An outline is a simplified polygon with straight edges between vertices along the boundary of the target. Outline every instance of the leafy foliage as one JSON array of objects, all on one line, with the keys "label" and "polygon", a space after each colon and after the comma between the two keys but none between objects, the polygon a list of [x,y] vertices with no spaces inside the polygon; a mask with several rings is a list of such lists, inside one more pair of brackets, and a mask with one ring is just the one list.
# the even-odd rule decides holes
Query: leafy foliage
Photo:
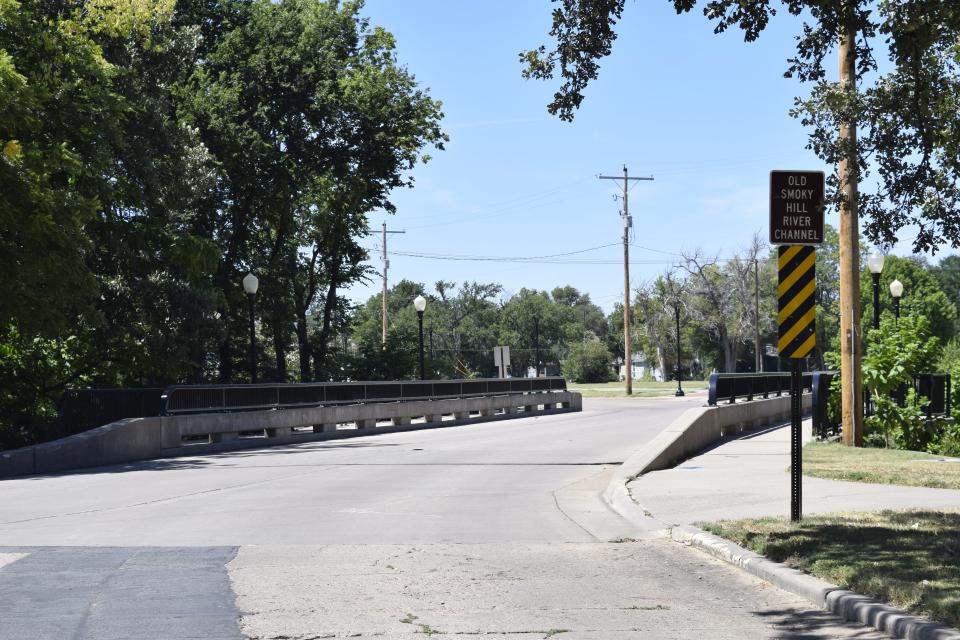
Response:
[{"label": "leafy foliage", "polygon": [[594,383],[607,382],[613,379],[611,367],[612,355],[601,342],[586,342],[571,345],[568,356],[564,359],[562,368],[564,376],[569,380],[579,383]]},{"label": "leafy foliage", "polygon": [[940,425],[924,418],[922,407],[910,390],[906,398],[905,407],[898,407],[895,398],[898,389],[912,385],[914,374],[932,371],[938,355],[940,341],[930,334],[930,323],[925,317],[916,315],[901,318],[898,324],[890,317],[882,319],[880,329],[868,332],[866,354],[863,359],[863,371],[864,387],[869,389],[875,408],[875,414],[865,419],[865,438],[874,444],[918,451],[923,451],[936,438]]},{"label": "leafy foliage", "polygon": [[267,379],[288,380],[288,353],[295,343],[300,380],[347,375],[353,364],[336,339],[347,323],[348,308],[341,289],[368,274],[358,239],[366,234],[368,212],[378,207],[392,212],[391,191],[412,185],[409,170],[427,158],[424,147],[444,148],[440,107],[397,60],[393,36],[360,16],[361,2],[238,0],[163,0],[76,1],[0,0],[0,265],[14,275],[0,304],[0,448],[40,438],[66,385],[127,386],[246,379],[248,302],[239,284],[243,274],[255,269],[262,280],[255,306],[258,360]]}]

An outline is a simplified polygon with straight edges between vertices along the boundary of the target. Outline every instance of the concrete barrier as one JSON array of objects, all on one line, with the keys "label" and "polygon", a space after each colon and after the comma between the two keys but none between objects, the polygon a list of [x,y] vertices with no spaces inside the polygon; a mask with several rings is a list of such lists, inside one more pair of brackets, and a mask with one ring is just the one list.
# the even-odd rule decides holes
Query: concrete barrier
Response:
[{"label": "concrete barrier", "polygon": [[[619,513],[629,519],[633,517],[633,503],[626,486],[629,481],[640,475],[653,471],[672,468],[681,462],[698,454],[719,441],[747,430],[783,422],[790,419],[790,395],[775,398],[696,408],[687,410],[640,450],[631,456],[615,471],[604,494],[604,499]],[[804,415],[808,415],[812,407],[812,395],[806,392],[801,399],[801,405]]]},{"label": "concrete barrier", "polygon": [[582,398],[579,393],[563,391],[529,393],[450,399],[302,408],[291,409],[126,419],[52,442],[0,453],[0,478],[64,471],[182,455],[198,455],[220,451],[419,429],[452,426],[468,423],[524,417],[532,413],[556,413],[582,410]]}]

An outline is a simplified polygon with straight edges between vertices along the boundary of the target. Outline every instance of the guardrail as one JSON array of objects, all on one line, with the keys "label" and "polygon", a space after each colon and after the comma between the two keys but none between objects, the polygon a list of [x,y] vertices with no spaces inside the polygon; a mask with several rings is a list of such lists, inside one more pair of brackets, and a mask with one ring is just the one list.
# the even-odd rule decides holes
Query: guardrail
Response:
[{"label": "guardrail", "polygon": [[[737,398],[752,400],[757,397],[768,398],[772,395],[776,397],[790,393],[790,373],[715,373],[710,375],[708,391],[708,405],[715,406],[721,401],[725,401],[731,404],[735,403]],[[807,372],[802,374],[802,389],[809,392],[812,387],[813,377],[812,373]]]},{"label": "guardrail", "polygon": [[68,389],[62,394],[58,404],[58,412],[62,428],[62,436],[71,435],[125,418],[159,416],[161,409],[161,398],[164,392],[162,387],[154,388],[120,389]]},{"label": "guardrail", "polygon": [[121,389],[73,389],[65,391],[58,404],[59,415],[66,435],[78,433],[122,419],[198,413],[276,409],[344,404],[472,397],[501,394],[567,390],[565,379],[561,377],[538,378],[368,382],[346,382],[240,385],[176,385],[163,388]]},{"label": "guardrail", "polygon": [[[485,421],[582,410],[581,394],[558,388],[565,385],[562,378],[551,379],[506,381],[500,380],[462,381],[458,396],[401,399],[369,398],[306,406],[302,403],[280,407],[251,408],[247,398],[244,410],[219,410],[171,415],[121,419],[84,432],[42,444],[0,452],[0,478],[130,462],[171,456],[360,436],[381,432],[442,427]],[[351,383],[356,386],[383,389],[392,383]],[[452,386],[438,387],[449,393],[456,391]],[[555,387],[535,391],[534,386]],[[406,390],[412,394],[416,386]]]},{"label": "guardrail", "polygon": [[167,387],[161,401],[161,415],[276,409],[331,405],[474,397],[494,395],[566,390],[565,378],[560,377],[536,378],[366,382],[346,382],[240,385],[188,385]]}]

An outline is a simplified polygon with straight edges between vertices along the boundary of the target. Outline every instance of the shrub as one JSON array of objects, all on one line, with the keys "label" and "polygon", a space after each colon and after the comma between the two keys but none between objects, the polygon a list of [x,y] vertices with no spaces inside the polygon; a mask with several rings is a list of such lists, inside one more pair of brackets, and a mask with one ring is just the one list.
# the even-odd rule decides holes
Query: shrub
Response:
[{"label": "shrub", "polygon": [[568,355],[562,363],[562,370],[564,375],[568,380],[579,383],[586,383],[607,382],[613,380],[613,373],[610,364],[614,358],[607,348],[600,342],[586,342],[571,345]]}]

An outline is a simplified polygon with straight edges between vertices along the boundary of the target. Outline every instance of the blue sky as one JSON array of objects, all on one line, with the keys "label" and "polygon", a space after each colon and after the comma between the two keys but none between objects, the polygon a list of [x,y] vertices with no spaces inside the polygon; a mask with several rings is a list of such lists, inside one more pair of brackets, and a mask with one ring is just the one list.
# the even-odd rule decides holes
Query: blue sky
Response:
[{"label": "blue sky", "polygon": [[[625,163],[631,175],[654,176],[654,182],[637,182],[630,193],[630,212],[634,220],[631,276],[632,288],[668,269],[681,251],[727,256],[748,245],[754,232],[767,238],[769,171],[775,169],[829,170],[806,147],[806,131],[787,114],[796,96],[807,92],[796,80],[782,78],[801,22],[782,11],[756,43],[744,43],[739,31],[714,36],[710,23],[697,11],[677,17],[668,0],[628,0],[612,56],[603,60],[599,79],[590,85],[574,123],[565,123],[547,113],[546,106],[559,83],[523,80],[517,54],[547,41],[552,5],[549,1],[369,0],[362,13],[395,35],[399,58],[436,100],[442,100],[449,145],[415,170],[416,188],[394,192],[397,215],[371,214],[370,225],[379,232],[363,242],[371,254],[371,266],[381,271],[379,226],[385,218],[389,228],[407,231],[387,238],[390,252],[495,257],[547,256],[606,246],[560,259],[560,263],[532,264],[504,261],[435,260],[395,254],[390,256],[390,284],[404,278],[432,285],[437,279],[502,283],[506,297],[524,287],[548,290],[568,283],[587,293],[608,312],[622,296],[621,203],[613,199],[620,185],[596,179],[598,174],[620,175]],[[381,290],[377,277],[367,286],[354,286],[347,294],[358,303]],[[836,225],[836,213],[828,213],[827,222]]]}]

